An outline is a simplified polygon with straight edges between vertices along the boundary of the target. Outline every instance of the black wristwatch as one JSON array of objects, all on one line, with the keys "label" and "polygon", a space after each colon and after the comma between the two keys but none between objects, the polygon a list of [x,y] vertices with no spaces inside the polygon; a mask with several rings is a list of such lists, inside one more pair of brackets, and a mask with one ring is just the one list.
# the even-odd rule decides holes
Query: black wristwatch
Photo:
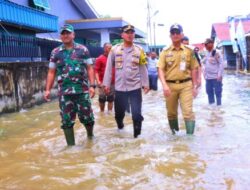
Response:
[{"label": "black wristwatch", "polygon": [[93,87],[95,90],[96,86],[95,84],[91,84],[90,87]]}]

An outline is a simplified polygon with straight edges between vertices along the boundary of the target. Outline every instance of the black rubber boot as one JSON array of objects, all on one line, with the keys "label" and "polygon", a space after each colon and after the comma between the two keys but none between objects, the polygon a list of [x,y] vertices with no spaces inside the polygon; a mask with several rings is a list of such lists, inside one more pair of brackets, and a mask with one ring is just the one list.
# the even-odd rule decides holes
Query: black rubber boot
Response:
[{"label": "black rubber boot", "polygon": [[94,135],[93,133],[94,125],[86,125],[85,127],[87,134],[87,136],[89,139],[93,139]]},{"label": "black rubber boot", "polygon": [[66,141],[68,146],[71,146],[75,145],[74,131],[72,126],[71,128],[69,128],[63,129]]},{"label": "black rubber boot", "polygon": [[141,135],[142,122],[141,120],[139,123],[138,121],[138,128],[139,126],[138,130],[138,134]]},{"label": "black rubber boot", "polygon": [[124,127],[123,121],[119,120],[116,120],[117,125],[118,129],[123,129]]},{"label": "black rubber boot", "polygon": [[137,136],[141,134],[141,130],[142,122],[140,121],[141,122],[135,121],[133,121],[134,136],[134,138],[135,138],[139,137]]},{"label": "black rubber boot", "polygon": [[173,119],[175,120],[167,120],[169,121],[169,125],[173,135],[175,135],[175,132],[178,131],[179,131],[178,119]]},{"label": "black rubber boot", "polygon": [[186,129],[186,134],[192,135],[194,133],[195,125],[195,121],[185,121]]}]

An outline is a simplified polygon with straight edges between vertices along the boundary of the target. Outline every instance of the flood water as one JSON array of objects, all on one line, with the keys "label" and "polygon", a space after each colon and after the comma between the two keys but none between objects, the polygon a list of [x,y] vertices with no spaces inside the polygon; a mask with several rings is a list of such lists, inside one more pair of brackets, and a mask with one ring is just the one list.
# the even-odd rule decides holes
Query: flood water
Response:
[{"label": "flood water", "polygon": [[97,96],[92,100],[96,119],[95,132],[96,137],[93,141],[87,140],[84,127],[77,121],[75,126],[76,146],[67,148],[63,133],[60,127],[60,120],[57,100],[28,110],[24,110],[18,113],[8,114],[0,116],[0,189],[7,190],[93,190],[123,189],[142,190],[246,190],[250,189],[250,76],[227,74],[224,79],[222,106],[220,109],[210,108],[207,104],[207,97],[205,93],[204,85],[194,103],[194,108],[196,115],[196,130],[194,136],[186,136],[183,120],[180,115],[181,131],[175,136],[171,135],[167,122],[165,105],[162,91],[152,92],[143,96],[143,112],[144,118],[142,134],[139,138],[133,139],[131,118],[128,114],[125,119],[125,127],[124,131],[118,131],[112,114],[99,113],[97,101]]}]

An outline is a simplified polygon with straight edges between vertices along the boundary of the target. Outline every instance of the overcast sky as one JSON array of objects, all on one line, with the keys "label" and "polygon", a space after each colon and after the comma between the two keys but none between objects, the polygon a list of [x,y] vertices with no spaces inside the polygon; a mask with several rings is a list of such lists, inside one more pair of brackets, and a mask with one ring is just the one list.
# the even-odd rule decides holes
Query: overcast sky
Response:
[{"label": "overcast sky", "polygon": [[[153,22],[165,25],[163,26],[156,26],[156,44],[161,45],[165,45],[169,44],[169,29],[170,25],[177,22],[183,26],[184,32],[190,39],[190,43],[198,43],[203,42],[205,38],[210,37],[211,31],[211,27],[213,23],[225,22],[228,16],[241,15],[245,15],[250,14],[250,0],[178,0],[150,0],[152,15],[156,10],[160,11],[150,20]],[[121,17],[138,28],[146,33],[147,29],[146,25],[147,21],[147,0],[89,0],[89,1],[97,12],[101,15],[109,15],[112,17]],[[152,36],[152,42],[153,40],[153,34]]]}]

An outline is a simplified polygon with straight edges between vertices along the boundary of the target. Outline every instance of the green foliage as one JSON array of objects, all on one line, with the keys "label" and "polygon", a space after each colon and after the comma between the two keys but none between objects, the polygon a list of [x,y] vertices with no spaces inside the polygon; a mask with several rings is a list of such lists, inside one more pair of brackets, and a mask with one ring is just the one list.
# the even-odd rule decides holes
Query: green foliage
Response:
[{"label": "green foliage", "polygon": [[115,45],[119,43],[122,43],[123,41],[123,39],[115,39],[110,42],[112,43],[110,44]]},{"label": "green foliage", "polygon": [[111,16],[109,15],[100,15],[99,18],[111,18]]},{"label": "green foliage", "polygon": [[[141,38],[137,38],[133,41],[135,42],[143,44],[147,44],[146,43],[145,39]],[[110,44],[115,45],[119,43],[122,43],[123,41],[123,39],[115,39],[110,42],[112,43]]]}]

